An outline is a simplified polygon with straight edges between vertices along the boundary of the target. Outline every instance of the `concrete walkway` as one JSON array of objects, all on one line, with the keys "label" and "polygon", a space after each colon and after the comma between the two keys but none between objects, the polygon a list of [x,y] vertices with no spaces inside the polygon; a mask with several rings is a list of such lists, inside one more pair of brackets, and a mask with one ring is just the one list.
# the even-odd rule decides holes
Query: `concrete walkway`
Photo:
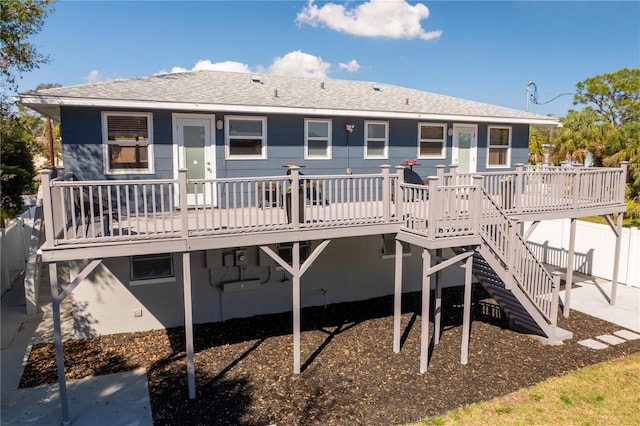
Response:
[{"label": "concrete walkway", "polygon": [[[58,425],[62,423],[62,416],[58,384],[22,389],[18,389],[20,379],[33,343],[52,341],[53,329],[50,305],[43,308],[44,313],[31,316],[27,316],[22,280],[18,280],[12,289],[6,292],[1,298],[1,332],[2,344],[0,358],[1,367],[0,408],[0,425]],[[144,369],[129,372],[86,378],[67,382],[70,417],[71,424],[84,426],[119,425],[153,425],[146,373]],[[68,311],[63,317],[63,337],[67,338],[73,335],[73,323]]]}]

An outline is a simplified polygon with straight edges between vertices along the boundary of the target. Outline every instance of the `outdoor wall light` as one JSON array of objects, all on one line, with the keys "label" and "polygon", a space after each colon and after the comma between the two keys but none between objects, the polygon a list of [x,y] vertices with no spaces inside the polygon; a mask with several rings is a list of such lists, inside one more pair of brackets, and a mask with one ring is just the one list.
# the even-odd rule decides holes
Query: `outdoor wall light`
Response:
[{"label": "outdoor wall light", "polygon": [[449,128],[447,132],[448,136],[452,136],[453,134],[453,128]]},{"label": "outdoor wall light", "polygon": [[218,130],[222,130],[223,129],[223,125],[224,125],[223,121],[219,119],[216,123],[216,127]]},{"label": "outdoor wall light", "polygon": [[348,124],[346,125],[346,129],[349,133],[353,132],[355,125],[353,124]]}]

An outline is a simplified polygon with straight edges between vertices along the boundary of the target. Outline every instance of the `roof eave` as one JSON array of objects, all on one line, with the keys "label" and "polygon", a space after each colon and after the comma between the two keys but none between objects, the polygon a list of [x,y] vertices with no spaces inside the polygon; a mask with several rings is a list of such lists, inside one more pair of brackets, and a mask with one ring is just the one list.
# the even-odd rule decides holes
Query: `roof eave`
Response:
[{"label": "roof eave", "polygon": [[61,97],[41,95],[24,94],[15,98],[16,101],[38,112],[58,120],[60,120],[60,106],[73,106],[111,108],[141,109],[145,110],[154,109],[189,111],[220,111],[230,113],[299,114],[303,115],[328,116],[384,118],[450,121],[461,121],[495,123],[525,124],[556,127],[559,123],[558,118],[541,116],[535,117],[517,117],[448,114],[421,112],[408,112],[314,108],[227,104],[180,102],[163,102],[159,101]]}]

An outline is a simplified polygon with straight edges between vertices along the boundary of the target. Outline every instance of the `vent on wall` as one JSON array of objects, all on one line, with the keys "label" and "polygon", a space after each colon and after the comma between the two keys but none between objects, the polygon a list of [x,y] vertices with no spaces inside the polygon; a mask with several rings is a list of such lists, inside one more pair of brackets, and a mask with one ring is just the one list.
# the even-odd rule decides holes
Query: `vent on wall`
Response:
[{"label": "vent on wall", "polygon": [[263,83],[262,78],[260,75],[251,75],[251,82],[254,83]]}]

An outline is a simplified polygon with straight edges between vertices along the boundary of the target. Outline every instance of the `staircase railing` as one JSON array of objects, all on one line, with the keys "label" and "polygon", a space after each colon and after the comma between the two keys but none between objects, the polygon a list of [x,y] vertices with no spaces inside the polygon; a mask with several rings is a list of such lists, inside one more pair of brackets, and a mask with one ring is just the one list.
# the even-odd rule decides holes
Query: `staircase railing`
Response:
[{"label": "staircase railing", "polygon": [[523,291],[540,312],[551,324],[555,325],[558,306],[558,289],[552,276],[536,257],[519,234],[511,220],[486,190],[482,188],[483,196],[483,206],[480,221],[480,231],[482,239],[486,243],[505,266],[505,270],[510,272],[519,288]]}]

